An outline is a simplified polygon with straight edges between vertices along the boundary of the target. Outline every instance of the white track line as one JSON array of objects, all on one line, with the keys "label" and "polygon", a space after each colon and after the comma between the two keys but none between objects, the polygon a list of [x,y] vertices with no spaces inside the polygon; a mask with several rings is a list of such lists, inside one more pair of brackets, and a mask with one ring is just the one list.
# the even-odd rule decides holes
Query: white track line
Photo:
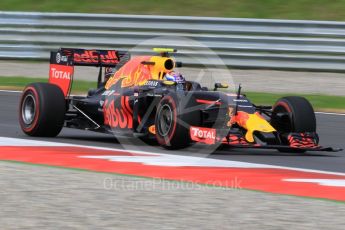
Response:
[{"label": "white track line", "polygon": [[344,116],[345,116],[345,114],[343,113],[338,113],[324,112],[315,112],[315,114],[329,115]]},{"label": "white track line", "polygon": [[10,90],[0,90],[0,92],[4,92],[13,93],[22,93],[22,91]]},{"label": "white track line", "polygon": [[[332,175],[345,176],[345,173],[319,170],[299,168],[282,166],[265,164],[253,163],[237,161],[231,161],[216,159],[208,158],[204,158],[188,156],[186,152],[186,156],[167,154],[154,153],[145,151],[132,150],[128,150],[113,148],[82,145],[77,144],[59,143],[44,141],[39,141],[23,139],[16,138],[0,137],[0,146],[6,146],[6,143],[10,143],[11,146],[16,146],[13,144],[18,143],[18,146],[23,146],[27,143],[30,143],[30,147],[36,144],[38,146],[71,146],[88,148],[95,149],[113,151],[132,153],[146,154],[150,156],[154,155],[159,156],[164,156],[168,157],[179,158],[182,162],[185,160],[204,161],[208,159],[214,162],[216,161],[220,163],[224,162],[224,161],[228,163],[232,163],[234,168],[236,164],[243,165],[247,164],[248,165],[254,165],[258,168],[267,168],[282,169],[298,171],[303,172],[314,173],[318,173]],[[228,154],[231,155],[231,152]]]}]

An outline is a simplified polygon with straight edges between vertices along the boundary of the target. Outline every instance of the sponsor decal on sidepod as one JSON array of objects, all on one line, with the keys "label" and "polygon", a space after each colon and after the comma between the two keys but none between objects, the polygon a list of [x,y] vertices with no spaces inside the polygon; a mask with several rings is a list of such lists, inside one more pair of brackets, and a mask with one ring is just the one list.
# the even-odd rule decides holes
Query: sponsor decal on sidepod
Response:
[{"label": "sponsor decal on sidepod", "polygon": [[208,144],[215,144],[216,136],[216,130],[211,128],[195,127],[191,126],[190,129],[190,136],[193,141],[200,142]]}]

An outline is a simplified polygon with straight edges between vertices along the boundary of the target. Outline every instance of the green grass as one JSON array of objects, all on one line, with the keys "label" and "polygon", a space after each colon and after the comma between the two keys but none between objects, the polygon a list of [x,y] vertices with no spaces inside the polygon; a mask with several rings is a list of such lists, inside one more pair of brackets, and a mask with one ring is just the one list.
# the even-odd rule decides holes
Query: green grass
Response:
[{"label": "green grass", "polygon": [[[48,78],[37,78],[17,77],[0,77],[0,88],[3,89],[12,89],[21,90],[28,84],[34,82],[48,82]],[[96,82],[84,81],[80,80],[76,80],[73,82],[72,89],[72,93],[84,93],[88,91],[88,89],[97,87],[97,83]]]},{"label": "green grass", "polygon": [[[307,98],[311,102],[313,106],[316,110],[331,111],[345,111],[345,96],[316,95],[298,94],[299,96],[303,96]],[[0,89],[13,89],[22,90],[24,87],[26,85],[33,82],[47,82],[47,79],[41,78],[10,77],[0,77]],[[282,93],[279,94],[275,93],[247,92],[244,92],[253,103],[259,105],[272,105],[278,98],[289,95],[293,95],[294,94]],[[72,93],[78,94],[79,93],[86,93],[88,89],[97,87],[95,82],[75,80],[72,89]]]},{"label": "green grass", "polygon": [[43,0],[39,1],[35,0],[0,0],[0,10],[7,11],[26,11],[61,12],[109,13],[135,14],[181,15],[202,16],[230,17],[263,18],[298,19],[325,20],[345,20],[345,0],[292,0],[288,1],[278,0],[188,0],[190,1],[180,0],[169,1],[163,0],[128,0],[126,1],[120,0]]},{"label": "green grass", "polygon": [[275,93],[271,93],[251,92],[244,92],[252,102],[252,103],[260,105],[273,105],[277,99],[286,96],[302,96],[308,99],[316,110],[342,111],[344,111],[345,109],[345,96],[318,95],[302,94],[282,93],[279,94]]}]

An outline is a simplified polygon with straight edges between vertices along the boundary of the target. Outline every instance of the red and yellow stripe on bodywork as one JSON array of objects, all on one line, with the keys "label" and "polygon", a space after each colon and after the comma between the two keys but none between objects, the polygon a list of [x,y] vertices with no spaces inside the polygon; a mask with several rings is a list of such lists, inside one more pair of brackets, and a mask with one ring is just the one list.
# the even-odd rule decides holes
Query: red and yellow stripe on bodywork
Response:
[{"label": "red and yellow stripe on bodywork", "polygon": [[[161,80],[166,72],[170,71],[165,68],[164,64],[167,60],[172,58],[157,56],[138,56],[130,60],[113,75],[107,82],[105,88],[108,89],[113,85],[117,83],[120,79],[124,79],[123,80],[120,87],[128,87],[142,85],[148,80],[152,79],[157,80]],[[146,62],[147,63],[155,63],[153,64],[142,64]]]},{"label": "red and yellow stripe on bodywork", "polygon": [[232,125],[236,123],[240,126],[247,130],[245,137],[246,141],[250,142],[250,143],[254,142],[254,138],[253,135],[254,131],[266,132],[267,133],[277,131],[257,112],[253,113],[255,114],[250,114],[246,112],[242,111],[238,111],[237,114],[232,116],[230,121],[228,125]]}]

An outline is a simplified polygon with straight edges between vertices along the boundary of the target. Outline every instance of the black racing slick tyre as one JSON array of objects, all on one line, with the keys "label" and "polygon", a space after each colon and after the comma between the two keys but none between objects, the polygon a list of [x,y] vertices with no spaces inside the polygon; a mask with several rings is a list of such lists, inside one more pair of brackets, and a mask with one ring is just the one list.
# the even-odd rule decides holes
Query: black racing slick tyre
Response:
[{"label": "black racing slick tyre", "polygon": [[30,136],[45,137],[54,137],[58,135],[63,127],[66,109],[66,101],[63,93],[61,89],[57,86],[52,84],[46,83],[32,83],[27,86],[24,90],[20,101],[19,112],[19,121],[21,128],[25,134]]},{"label": "black racing slick tyre", "polygon": [[[275,103],[272,109],[272,113],[271,124],[279,133],[289,133],[294,132],[298,133],[311,132],[316,132],[316,119],[314,111],[312,106],[308,100],[302,97],[296,96],[288,96],[280,99]],[[293,152],[304,152],[304,150],[296,150]],[[282,152],[286,152],[286,150],[280,149],[278,150]],[[281,114],[287,114],[284,116]]]},{"label": "black racing slick tyre", "polygon": [[[183,107],[175,94],[170,94],[163,97],[157,106],[157,110],[155,120],[156,134],[156,138],[159,144],[165,148],[170,149],[179,149],[187,147],[191,144],[191,141],[189,133],[189,128],[192,122],[193,118],[193,113],[183,113]],[[198,120],[197,116],[193,120]]]},{"label": "black racing slick tyre", "polygon": [[[271,124],[279,131],[284,132],[316,132],[316,120],[314,111],[311,105],[308,100],[302,97],[294,96],[287,96],[289,97],[284,97],[278,100],[273,107]],[[279,113],[286,113],[290,115],[284,119],[280,119]]]}]

